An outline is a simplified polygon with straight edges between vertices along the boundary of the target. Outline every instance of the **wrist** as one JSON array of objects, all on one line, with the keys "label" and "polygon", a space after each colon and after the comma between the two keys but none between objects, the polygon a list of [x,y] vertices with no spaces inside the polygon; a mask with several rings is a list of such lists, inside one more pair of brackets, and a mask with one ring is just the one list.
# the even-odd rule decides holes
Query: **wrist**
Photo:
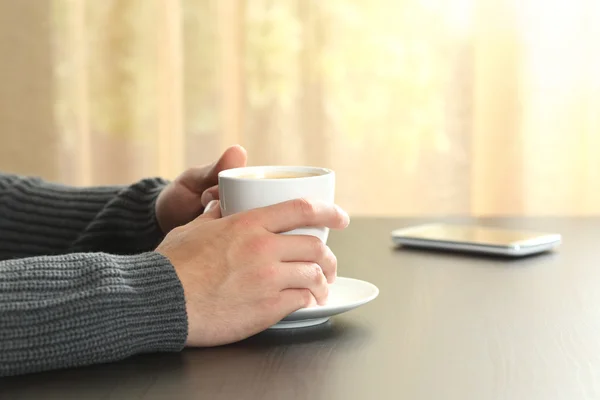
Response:
[{"label": "wrist", "polygon": [[127,256],[114,256],[117,263],[123,266],[123,282],[132,289],[132,295],[127,300],[128,304],[123,310],[131,317],[126,319],[125,327],[130,338],[130,344],[134,352],[177,351],[182,349],[187,338],[188,326],[186,306],[182,284],[170,260],[158,252],[148,252],[142,254]]}]

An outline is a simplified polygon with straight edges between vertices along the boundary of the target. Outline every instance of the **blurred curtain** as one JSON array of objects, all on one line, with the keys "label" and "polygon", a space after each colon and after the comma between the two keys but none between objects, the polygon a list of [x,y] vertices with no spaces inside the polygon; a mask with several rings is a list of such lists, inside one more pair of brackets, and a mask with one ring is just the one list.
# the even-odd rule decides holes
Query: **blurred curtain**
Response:
[{"label": "blurred curtain", "polygon": [[58,140],[56,155],[60,180],[79,185],[129,182],[147,175],[173,177],[187,166],[210,162],[227,144],[240,143],[248,149],[251,164],[308,164],[334,168],[338,173],[338,202],[354,214],[461,214],[490,215],[600,214],[600,1],[591,0],[209,0],[52,0],[50,24],[54,76],[53,107]]}]

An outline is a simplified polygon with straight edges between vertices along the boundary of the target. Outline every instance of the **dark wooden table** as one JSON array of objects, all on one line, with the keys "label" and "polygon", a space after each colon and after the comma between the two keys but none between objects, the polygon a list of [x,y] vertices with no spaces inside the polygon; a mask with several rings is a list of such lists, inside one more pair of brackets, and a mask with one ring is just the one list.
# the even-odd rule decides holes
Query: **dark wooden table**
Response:
[{"label": "dark wooden table", "polygon": [[336,317],[323,326],[289,331],[268,331],[235,345],[209,349],[188,349],[179,354],[156,354],[140,356],[118,363],[29,375],[0,380],[0,398],[5,399],[233,399],[458,399],[522,399],[533,400],[598,398],[600,394],[600,218],[576,219],[503,219],[478,221],[497,226],[531,228],[563,233],[564,243],[556,253],[516,260],[393,249],[389,236],[391,229],[428,221],[424,220],[364,219],[355,218],[347,231],[332,233],[329,243],[339,258],[339,275],[369,280],[380,288],[380,297],[364,307]]}]

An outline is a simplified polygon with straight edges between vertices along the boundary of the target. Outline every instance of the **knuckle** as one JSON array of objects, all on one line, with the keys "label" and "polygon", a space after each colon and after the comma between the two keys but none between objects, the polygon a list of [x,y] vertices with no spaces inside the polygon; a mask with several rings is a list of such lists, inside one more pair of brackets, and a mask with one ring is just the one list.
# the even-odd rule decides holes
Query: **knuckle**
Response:
[{"label": "knuckle", "polygon": [[294,210],[304,217],[308,219],[312,218],[316,215],[317,211],[315,204],[311,201],[305,198],[301,198],[294,200],[293,204]]},{"label": "knuckle", "polygon": [[186,230],[185,225],[181,225],[183,226],[177,226],[172,229],[171,230],[167,235],[167,236],[174,237],[178,237],[182,235],[183,235]]},{"label": "knuckle", "polygon": [[268,297],[271,292],[279,292],[277,285],[277,276],[279,272],[277,268],[274,264],[263,264],[263,265],[252,267],[247,270],[239,273],[240,279],[244,282],[247,287],[252,287],[257,297],[262,298]]},{"label": "knuckle", "polygon": [[326,250],[326,257],[328,264],[329,264],[335,268],[337,268],[337,258],[333,251],[327,247]]},{"label": "knuckle", "polygon": [[236,216],[232,220],[232,228],[238,230],[248,230],[252,228],[255,224],[255,221],[251,214],[247,213],[243,213]]},{"label": "knuckle", "polygon": [[301,306],[304,307],[309,307],[313,302],[314,296],[309,290],[305,289],[300,291],[300,298]]},{"label": "knuckle", "polygon": [[325,281],[322,269],[318,264],[309,264],[309,268],[307,270],[307,275],[311,282],[317,285],[322,285]]},{"label": "knuckle", "polygon": [[337,273],[337,258],[330,249],[326,246],[326,253],[321,264],[321,266],[326,277],[329,282],[333,282]]},{"label": "knuckle", "polygon": [[253,235],[246,243],[246,249],[245,249],[248,253],[256,255],[268,254],[273,248],[273,240],[269,236],[263,235]]},{"label": "knuckle", "polygon": [[312,236],[311,235],[310,239],[312,243],[311,244],[314,255],[317,260],[321,260],[326,257],[327,253],[327,249],[325,243],[322,242],[319,238]]},{"label": "knuckle", "polygon": [[328,285],[324,285],[322,289],[322,297],[323,299],[327,299],[329,295],[329,287]]},{"label": "knuckle", "polygon": [[273,281],[277,275],[279,271],[276,265],[272,264],[266,264],[258,269],[257,277],[259,281],[264,282]]}]

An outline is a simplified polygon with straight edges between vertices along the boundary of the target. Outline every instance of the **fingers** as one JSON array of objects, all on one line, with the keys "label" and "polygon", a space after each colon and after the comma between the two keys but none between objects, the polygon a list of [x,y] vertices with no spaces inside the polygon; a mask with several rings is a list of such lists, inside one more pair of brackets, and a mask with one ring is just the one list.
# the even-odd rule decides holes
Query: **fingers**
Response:
[{"label": "fingers", "polygon": [[279,312],[278,321],[284,318],[288,315],[302,308],[312,307],[318,304],[310,290],[306,289],[286,289],[280,292],[279,305],[277,308]]},{"label": "fingers", "polygon": [[284,289],[308,289],[312,293],[318,305],[325,305],[328,294],[328,286],[326,278],[320,266],[315,263],[293,262],[291,263],[280,263],[278,276],[280,280],[280,286]]},{"label": "fingers", "polygon": [[200,220],[213,219],[217,219],[221,217],[220,201],[216,200],[212,200],[214,201],[209,202],[201,216],[196,219]]},{"label": "fingers", "polygon": [[307,235],[278,235],[274,241],[276,249],[275,250],[282,262],[305,262],[318,264],[321,268],[326,278],[328,283],[334,283],[337,272],[337,260],[330,248],[323,243],[319,238]]},{"label": "fingers", "polygon": [[238,145],[234,145],[225,150],[221,157],[211,166],[208,176],[215,185],[218,180],[218,173],[224,170],[228,169],[241,167],[245,167],[247,162],[247,152],[242,146]]},{"label": "fingers", "polygon": [[234,168],[242,167],[246,166],[247,158],[246,150],[238,145],[228,147],[216,162],[204,166],[191,168],[184,172],[178,180],[193,193],[201,194],[206,190],[218,183],[218,173],[223,170]]},{"label": "fingers", "polygon": [[217,185],[215,185],[205,190],[202,194],[201,199],[201,203],[203,207],[206,207],[211,201],[220,199],[219,198],[219,189]]},{"label": "fingers", "polygon": [[262,226],[269,231],[275,233],[285,232],[304,227],[327,227],[333,229],[342,229],[348,226],[349,222],[349,215],[339,207],[335,205],[317,201],[311,201],[304,199],[297,199],[249,211],[251,218],[257,218]]}]

